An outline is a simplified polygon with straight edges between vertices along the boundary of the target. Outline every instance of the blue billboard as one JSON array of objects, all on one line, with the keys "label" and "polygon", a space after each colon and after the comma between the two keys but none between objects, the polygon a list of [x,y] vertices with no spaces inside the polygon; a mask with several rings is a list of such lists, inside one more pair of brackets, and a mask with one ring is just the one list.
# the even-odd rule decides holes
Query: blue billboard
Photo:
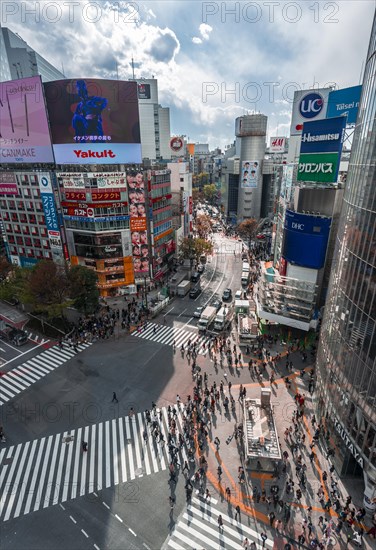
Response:
[{"label": "blue billboard", "polygon": [[324,265],[329,234],[331,226],[331,218],[316,216],[294,212],[290,210],[286,210],[284,229],[284,234],[282,256],[288,261],[293,264],[308,268],[317,269],[321,269]]},{"label": "blue billboard", "polygon": [[358,110],[360,102],[362,87],[361,85],[339,90],[333,91],[329,94],[327,111],[326,116],[328,118],[342,116],[347,116],[347,124],[355,124],[356,122]]},{"label": "blue billboard", "polygon": [[60,227],[59,229],[57,214],[50,175],[48,173],[40,174],[39,183],[41,198],[44,212],[45,216],[45,222],[46,226],[49,231],[55,231],[60,232]]},{"label": "blue billboard", "polygon": [[313,121],[304,123],[302,132],[300,153],[341,153],[346,124],[346,117],[338,116],[334,118]]}]

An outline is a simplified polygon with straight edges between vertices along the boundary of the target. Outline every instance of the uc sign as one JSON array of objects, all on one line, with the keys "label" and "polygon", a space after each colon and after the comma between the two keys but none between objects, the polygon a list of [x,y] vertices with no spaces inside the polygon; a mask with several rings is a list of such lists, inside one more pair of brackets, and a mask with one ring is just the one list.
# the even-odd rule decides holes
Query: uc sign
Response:
[{"label": "uc sign", "polygon": [[302,98],[299,106],[299,110],[300,114],[303,118],[310,119],[316,117],[320,113],[324,106],[324,102],[323,97],[319,94],[315,92],[311,92]]}]

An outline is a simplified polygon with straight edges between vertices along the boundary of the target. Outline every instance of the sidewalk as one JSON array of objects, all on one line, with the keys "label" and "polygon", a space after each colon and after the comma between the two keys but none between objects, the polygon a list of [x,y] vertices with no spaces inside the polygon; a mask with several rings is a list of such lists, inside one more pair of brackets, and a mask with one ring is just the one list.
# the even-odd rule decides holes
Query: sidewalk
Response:
[{"label": "sidewalk", "polygon": [[[239,369],[225,367],[218,367],[218,375],[215,379],[222,379],[225,383],[224,395],[235,399],[236,406],[234,411],[225,414],[222,399],[216,404],[215,412],[212,416],[212,425],[208,427],[208,448],[206,452],[208,463],[208,480],[223,497],[226,487],[230,488],[232,507],[239,505],[242,511],[252,516],[259,522],[269,525],[268,513],[273,512],[277,519],[286,520],[286,514],[291,514],[285,530],[280,538],[277,547],[284,548],[284,543],[296,541],[304,531],[308,534],[307,524],[310,516],[313,526],[312,532],[320,542],[323,538],[323,530],[318,524],[321,515],[328,526],[333,518],[335,527],[338,522],[338,516],[332,507],[329,513],[324,511],[317,495],[319,488],[323,486],[326,501],[331,490],[329,470],[331,464],[326,458],[326,448],[321,439],[314,449],[316,456],[312,463],[308,457],[311,452],[310,445],[314,433],[311,422],[313,411],[312,397],[308,391],[308,374],[301,378],[300,369],[311,370],[313,365],[303,363],[299,352],[290,353],[289,360],[293,361],[294,368],[292,372],[287,372],[285,366],[286,359],[282,357],[274,374],[275,380],[272,389],[272,403],[281,452],[287,451],[288,455],[286,474],[280,469],[278,478],[273,478],[273,472],[248,470],[242,456],[242,444],[233,437],[235,425],[243,422],[242,406],[239,397],[240,381],[246,389],[246,398],[260,398],[261,387],[270,387],[269,378],[272,369],[268,366],[261,382],[252,379],[248,371],[248,357],[244,357],[243,367]],[[284,437],[285,430],[292,425],[292,416],[297,407],[293,397],[298,392],[305,395],[305,404],[300,433],[305,435],[305,442],[299,446],[297,455],[302,454],[302,463],[306,465],[306,488],[300,487],[302,494],[301,500],[296,498],[296,491],[299,487],[299,479],[296,474],[296,463],[291,448],[292,441]],[[338,484],[338,490],[342,506],[349,493],[346,489],[346,483],[352,497],[351,507],[359,508],[363,506],[363,484],[352,481],[340,480],[334,471],[333,478]],[[336,548],[348,544],[347,535],[353,531],[345,523],[340,535],[331,530],[329,546]],[[278,485],[279,489],[277,502],[268,504],[264,501],[270,494],[270,490],[273,485]],[[208,357],[201,369],[209,374],[214,371],[213,362]],[[295,496],[286,493],[286,482],[289,477],[294,481]],[[238,480],[238,470],[240,466],[245,468],[245,483],[240,484]],[[366,536],[363,539],[365,548],[374,548],[374,539]],[[272,356],[282,351],[281,343],[271,346]],[[223,471],[221,483],[217,480],[217,468],[220,463]],[[221,440],[218,453],[214,443],[216,436]],[[291,388],[287,388],[284,379],[285,375],[290,378]],[[368,529],[371,525],[370,518],[365,517],[365,525]],[[323,480],[323,471],[329,473],[326,484]],[[231,392],[227,381],[232,381]],[[291,512],[286,512],[285,502]],[[313,508],[310,515],[308,510],[309,506]],[[272,529],[272,534],[277,535],[276,530]],[[279,498],[283,501],[281,506],[278,502]],[[307,537],[305,545],[310,545]]]}]

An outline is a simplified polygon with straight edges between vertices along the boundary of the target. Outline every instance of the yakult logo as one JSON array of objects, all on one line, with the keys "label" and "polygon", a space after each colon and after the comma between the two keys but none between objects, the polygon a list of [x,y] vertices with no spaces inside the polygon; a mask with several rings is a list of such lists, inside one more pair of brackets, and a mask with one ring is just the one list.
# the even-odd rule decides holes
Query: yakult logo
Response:
[{"label": "yakult logo", "polygon": [[116,154],[111,150],[106,150],[98,152],[99,151],[93,151],[89,149],[88,151],[77,150],[73,150],[77,158],[101,158],[106,157],[115,158]]},{"label": "yakult logo", "polygon": [[318,93],[312,92],[303,97],[300,103],[299,108],[300,115],[304,118],[311,119],[315,117],[322,111],[324,104],[324,100],[322,96]]}]

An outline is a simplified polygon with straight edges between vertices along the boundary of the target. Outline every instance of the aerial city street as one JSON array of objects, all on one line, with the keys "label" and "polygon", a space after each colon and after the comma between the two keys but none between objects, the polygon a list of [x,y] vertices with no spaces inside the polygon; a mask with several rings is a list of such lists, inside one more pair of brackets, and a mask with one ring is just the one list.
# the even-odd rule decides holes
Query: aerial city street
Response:
[{"label": "aerial city street", "polygon": [[[376,219],[375,196],[376,170],[376,22],[374,2],[344,3],[290,3],[303,16],[295,21],[286,5],[266,22],[265,4],[251,3],[261,14],[250,28],[251,6],[192,2],[116,3],[57,3],[48,9],[43,2],[4,3],[1,28],[0,155],[0,543],[2,550],[262,550],[375,548],[376,538]],[[289,86],[298,77],[288,59],[295,55],[302,72],[290,98],[244,101],[244,88],[256,83],[243,80],[243,100],[227,97],[232,84],[244,77],[242,40],[250,45],[243,58],[255,55],[252,80]],[[320,55],[327,53],[330,72],[306,53],[333,32]],[[323,7],[338,9],[337,26],[327,27]],[[349,43],[350,55],[331,52],[345,36]],[[222,46],[226,27],[238,57]],[[308,38],[304,56],[295,44]],[[282,52],[269,52],[276,39]],[[279,74],[291,70],[289,82]]]}]

